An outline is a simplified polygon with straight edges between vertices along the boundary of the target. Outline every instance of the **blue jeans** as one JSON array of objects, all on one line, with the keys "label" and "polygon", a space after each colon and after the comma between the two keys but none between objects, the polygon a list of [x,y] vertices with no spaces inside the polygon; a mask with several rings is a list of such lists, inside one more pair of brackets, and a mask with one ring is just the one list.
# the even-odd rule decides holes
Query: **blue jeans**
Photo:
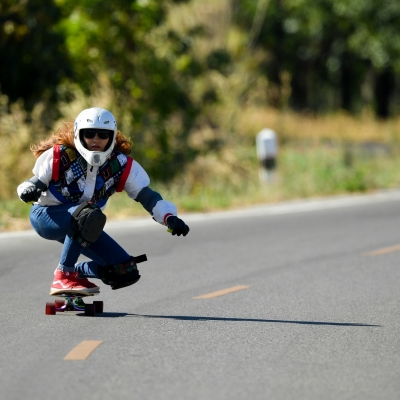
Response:
[{"label": "blue jeans", "polygon": [[[85,276],[95,278],[99,278],[98,271],[99,266],[109,265],[128,261],[131,257],[122,247],[107,234],[103,231],[98,240],[85,248],[68,236],[68,232],[71,226],[71,216],[79,204],[65,204],[53,206],[41,206],[36,204],[32,206],[30,214],[30,221],[35,231],[42,237],[49,240],[55,240],[63,244],[63,246],[58,268],[66,272],[77,272],[81,276]],[[93,261],[77,263],[78,259],[81,253]]]}]

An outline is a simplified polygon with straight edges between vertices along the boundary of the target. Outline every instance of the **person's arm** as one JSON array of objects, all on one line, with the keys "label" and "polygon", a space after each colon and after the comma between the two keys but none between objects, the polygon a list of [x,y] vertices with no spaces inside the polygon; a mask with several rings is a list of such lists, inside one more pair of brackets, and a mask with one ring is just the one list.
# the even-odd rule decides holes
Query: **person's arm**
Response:
[{"label": "person's arm", "polygon": [[42,192],[47,191],[47,186],[39,179],[35,175],[27,181],[25,181],[18,186],[17,191],[20,199],[24,202],[29,203],[37,201],[41,196]]},{"label": "person's arm", "polygon": [[163,225],[167,226],[173,235],[182,235],[186,236],[189,231],[189,227],[180,219],[177,216],[177,208],[173,203],[162,198],[161,194],[153,190],[149,186],[150,180],[144,169],[135,161],[133,161],[130,173],[125,185],[124,189],[128,194],[128,196],[141,204],[152,216],[154,220]]},{"label": "person's arm", "polygon": [[27,180],[21,183],[17,188],[17,192],[20,199],[25,202],[29,203],[37,201],[41,196],[42,192],[47,191],[48,185],[51,179],[52,171],[52,165],[53,153],[52,149],[49,149],[40,156],[36,161],[35,165],[33,169],[34,176]]}]

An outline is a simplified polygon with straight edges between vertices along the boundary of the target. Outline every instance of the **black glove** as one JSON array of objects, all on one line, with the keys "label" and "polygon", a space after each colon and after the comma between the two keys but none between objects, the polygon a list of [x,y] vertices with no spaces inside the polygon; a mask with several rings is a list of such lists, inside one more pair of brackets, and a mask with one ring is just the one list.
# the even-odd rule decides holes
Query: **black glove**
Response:
[{"label": "black glove", "polygon": [[186,236],[189,232],[189,228],[185,223],[184,221],[175,216],[172,215],[168,217],[166,222],[168,227],[171,231],[172,235],[176,235],[180,236],[181,235]]},{"label": "black glove", "polygon": [[42,190],[38,188],[33,184],[31,184],[33,185],[28,187],[21,193],[20,198],[21,200],[27,203],[33,202],[38,200],[40,198],[42,191]]}]

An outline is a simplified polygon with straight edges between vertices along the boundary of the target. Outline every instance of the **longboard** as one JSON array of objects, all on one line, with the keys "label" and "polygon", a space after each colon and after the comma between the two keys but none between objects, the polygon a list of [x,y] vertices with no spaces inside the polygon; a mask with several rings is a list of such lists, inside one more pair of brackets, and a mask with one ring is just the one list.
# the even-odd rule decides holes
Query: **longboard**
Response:
[{"label": "longboard", "polygon": [[62,300],[57,299],[53,302],[46,302],[46,315],[54,315],[58,312],[73,311],[84,311],[85,315],[93,316],[97,313],[103,313],[103,301],[95,301],[94,300],[92,304],[88,304],[83,301],[83,297],[95,296],[99,294],[99,292],[95,293],[90,293],[86,294],[80,293],[67,293],[60,292],[51,295],[53,296],[62,298]]}]

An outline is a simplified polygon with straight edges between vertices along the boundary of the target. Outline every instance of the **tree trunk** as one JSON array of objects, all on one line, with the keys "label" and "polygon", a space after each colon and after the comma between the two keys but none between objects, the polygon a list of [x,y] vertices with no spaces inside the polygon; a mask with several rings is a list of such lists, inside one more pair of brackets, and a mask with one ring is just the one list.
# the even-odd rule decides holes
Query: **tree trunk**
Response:
[{"label": "tree trunk", "polygon": [[375,112],[378,117],[386,119],[390,116],[390,104],[394,89],[395,79],[394,74],[391,68],[389,66],[383,70],[376,73],[374,88]]}]

